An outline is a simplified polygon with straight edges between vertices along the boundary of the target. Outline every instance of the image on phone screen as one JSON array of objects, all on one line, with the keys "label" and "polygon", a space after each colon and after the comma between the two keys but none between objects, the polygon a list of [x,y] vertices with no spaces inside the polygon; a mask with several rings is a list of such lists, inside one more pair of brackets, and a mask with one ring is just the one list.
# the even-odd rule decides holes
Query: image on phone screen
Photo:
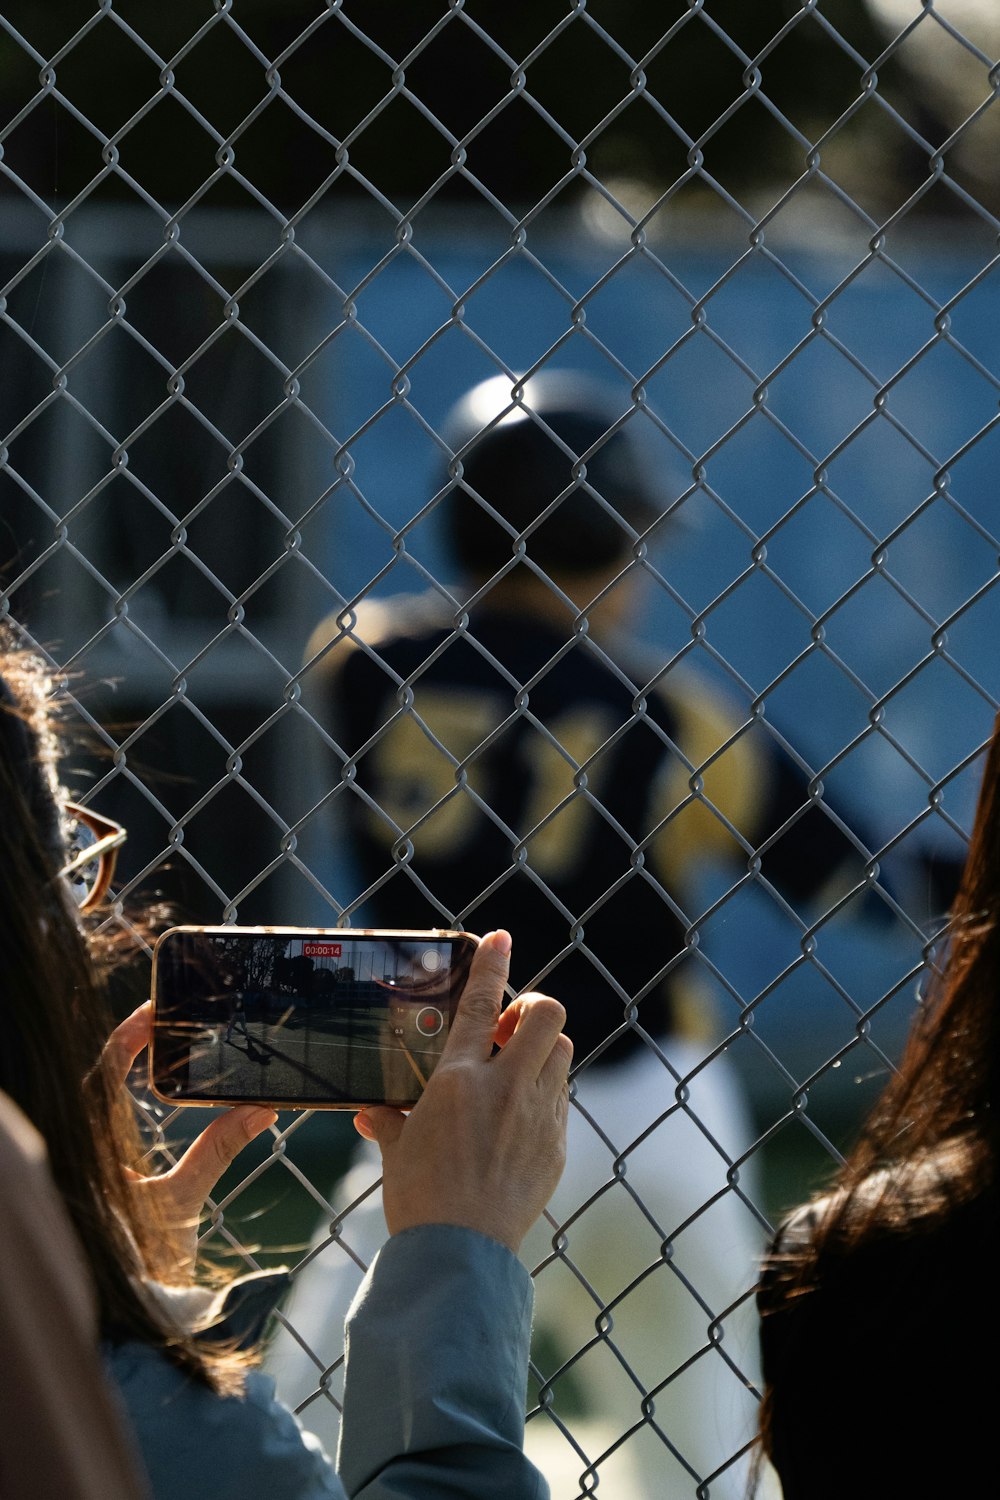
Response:
[{"label": "image on phone screen", "polygon": [[340,930],[309,932],[292,930],[250,931],[231,928],[170,930],[159,939],[154,954],[154,1023],[149,1066],[154,1093],[174,1103],[231,1103],[263,1101],[293,1107],[341,1107],[382,1102],[402,1107],[416,1102],[441,1054],[476,944],[467,934],[392,935]]}]

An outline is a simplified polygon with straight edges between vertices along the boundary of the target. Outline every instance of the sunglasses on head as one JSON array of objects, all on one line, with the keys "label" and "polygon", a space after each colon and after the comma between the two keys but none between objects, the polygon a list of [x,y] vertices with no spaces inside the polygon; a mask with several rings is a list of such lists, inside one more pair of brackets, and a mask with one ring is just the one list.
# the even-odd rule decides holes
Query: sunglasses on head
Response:
[{"label": "sunglasses on head", "polygon": [[66,803],[63,808],[69,819],[67,842],[70,858],[60,872],[68,884],[75,903],[80,911],[86,911],[96,906],[106,895],[113,877],[119,849],[127,837],[126,829],[120,824],[75,803]]}]

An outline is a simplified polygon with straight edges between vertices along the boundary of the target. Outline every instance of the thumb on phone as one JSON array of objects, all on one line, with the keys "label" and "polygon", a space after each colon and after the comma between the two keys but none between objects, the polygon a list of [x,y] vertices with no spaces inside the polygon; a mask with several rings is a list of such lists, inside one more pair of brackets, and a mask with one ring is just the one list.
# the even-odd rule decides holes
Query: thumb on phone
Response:
[{"label": "thumb on phone", "polygon": [[484,935],[479,941],[440,1062],[479,1061],[490,1057],[502,1009],[509,972],[512,941],[509,933],[501,929]]}]

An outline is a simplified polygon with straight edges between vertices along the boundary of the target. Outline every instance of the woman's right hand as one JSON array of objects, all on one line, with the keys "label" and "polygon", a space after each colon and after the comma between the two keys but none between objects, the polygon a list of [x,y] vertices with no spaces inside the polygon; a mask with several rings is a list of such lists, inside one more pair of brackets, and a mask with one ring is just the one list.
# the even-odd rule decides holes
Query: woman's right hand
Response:
[{"label": "woman's right hand", "polygon": [[481,939],[443,1053],[419,1101],[408,1114],[384,1106],[368,1107],[354,1118],[359,1133],[379,1144],[383,1163],[383,1205],[390,1234],[421,1224],[454,1224],[480,1231],[517,1251],[528,1230],[539,1217],[559,1181],[565,1162],[572,1043],[563,1030],[567,1013],[557,1000],[543,995],[521,995],[501,1011],[509,968],[510,936],[500,930]]}]

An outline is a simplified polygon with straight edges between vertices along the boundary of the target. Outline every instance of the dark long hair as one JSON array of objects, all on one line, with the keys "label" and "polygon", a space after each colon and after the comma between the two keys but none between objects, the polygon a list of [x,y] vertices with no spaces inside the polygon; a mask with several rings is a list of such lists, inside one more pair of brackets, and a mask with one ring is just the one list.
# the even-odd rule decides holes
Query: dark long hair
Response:
[{"label": "dark long hair", "polygon": [[[797,1299],[821,1293],[825,1268],[890,1235],[933,1234],[969,1204],[995,1213],[998,1146],[997,1122],[1000,996],[1000,716],[988,748],[969,850],[949,922],[928,961],[922,998],[899,1065],[865,1121],[857,1141],[822,1197],[782,1228],[765,1264],[760,1303],[764,1318],[792,1310]],[[770,1457],[795,1448],[794,1421],[786,1411],[790,1395],[766,1387],[760,1411],[761,1450]]]},{"label": "dark long hair", "polygon": [[838,1184],[848,1189],[880,1167],[922,1160],[931,1152],[950,1143],[962,1148],[948,1157],[954,1190],[962,1195],[994,1185],[997,1156],[997,1077],[1000,1042],[998,1035],[1000,972],[1000,717],[988,747],[969,850],[948,925],[928,965],[924,996],[899,1066],[872,1109],[858,1141],[838,1175]]},{"label": "dark long hair", "polygon": [[73,910],[59,871],[66,858],[61,831],[58,767],[63,734],[45,664],[16,645],[6,630],[0,630],[0,839],[0,946],[4,967],[0,1053],[0,1086],[20,1107],[44,1137],[53,1176],[67,1206],[89,1265],[99,1305],[102,1336],[113,1342],[135,1339],[158,1347],[220,1391],[239,1389],[246,1358],[196,1343],[165,1324],[141,1288],[145,1278],[177,1282],[177,1268],[163,1253],[167,1238],[130,1186],[125,1166],[139,1169],[142,1152],[134,1111],[125,1093],[113,1088],[102,1067],[102,1052],[113,1024],[107,990],[109,946],[100,944]]}]

